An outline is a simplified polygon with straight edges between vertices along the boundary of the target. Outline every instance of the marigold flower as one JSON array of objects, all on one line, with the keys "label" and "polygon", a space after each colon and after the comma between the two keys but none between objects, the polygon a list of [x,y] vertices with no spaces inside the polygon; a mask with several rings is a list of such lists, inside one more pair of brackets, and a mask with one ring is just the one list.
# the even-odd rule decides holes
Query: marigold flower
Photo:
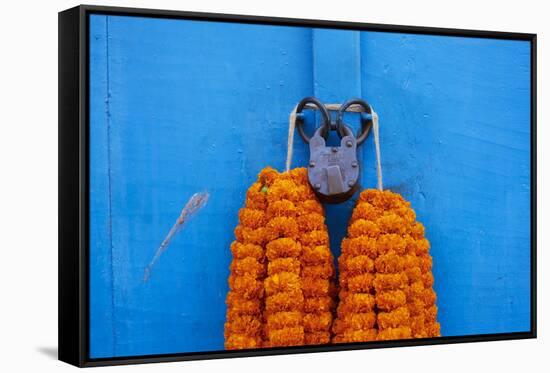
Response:
[{"label": "marigold flower", "polygon": [[277,293],[270,296],[265,300],[265,312],[269,314],[270,313],[295,310],[296,309],[300,309],[304,303],[304,298],[301,290],[294,291]]},{"label": "marigold flower", "polygon": [[273,239],[280,237],[284,237],[297,239],[299,235],[299,228],[296,219],[289,217],[283,216],[279,216],[273,218],[269,220],[266,227],[269,231],[274,232],[275,237],[270,238]]},{"label": "marigold flower", "polygon": [[328,263],[332,260],[332,256],[328,247],[324,245],[320,245],[316,246],[302,246],[302,253],[301,258],[302,262],[306,265],[315,265]]},{"label": "marigold flower", "polygon": [[404,263],[404,267],[408,269],[415,268],[419,267],[421,263],[420,258],[415,255],[407,254],[403,256]]},{"label": "marigold flower", "polygon": [[407,232],[407,228],[406,221],[398,215],[392,213],[390,214],[386,214],[376,220],[375,223],[377,227],[381,233],[390,233],[397,234],[401,235]]},{"label": "marigold flower", "polygon": [[403,271],[405,267],[405,259],[401,256],[392,251],[385,254],[378,256],[375,261],[375,265],[377,273],[384,273],[388,274],[397,273]]},{"label": "marigold flower", "polygon": [[379,329],[394,328],[409,324],[409,320],[410,314],[408,308],[405,306],[403,306],[389,312],[379,312],[377,316],[377,322]]},{"label": "marigold flower", "polygon": [[302,290],[305,297],[321,297],[326,296],[330,294],[330,280],[321,278],[309,277],[303,277]]},{"label": "marigold flower", "polygon": [[344,333],[347,330],[367,330],[371,329],[375,326],[376,320],[376,314],[373,312],[366,312],[362,313],[353,313],[346,315],[340,319],[336,320],[334,323],[334,331],[338,334]]},{"label": "marigold flower", "polygon": [[260,172],[258,180],[247,192],[245,207],[239,211],[239,224],[235,230],[236,241],[231,245],[233,260],[230,266],[231,274],[229,278],[230,288],[226,301],[228,306],[225,330],[225,345],[227,349],[269,347],[329,343],[331,338],[332,313],[335,307],[334,298],[335,294],[333,257],[328,246],[328,234],[324,219],[324,211],[308,183],[307,170],[303,168],[281,173],[271,168],[266,168]]},{"label": "marigold flower", "polygon": [[402,236],[397,234],[390,233],[379,236],[375,243],[377,250],[377,254],[380,255],[386,254],[390,252],[394,252],[399,255],[404,255],[407,250],[407,242]]},{"label": "marigold flower", "polygon": [[341,333],[335,335],[332,341],[335,343],[344,343],[361,342],[374,341],[376,340],[378,331],[374,328],[372,329],[350,330],[346,330],[345,332]]},{"label": "marigold flower", "polygon": [[423,312],[419,314],[414,316],[415,315],[410,314],[410,321],[411,331],[413,335],[417,338],[419,338],[415,336],[420,335],[425,335],[425,324],[426,320],[425,313]]},{"label": "marigold flower", "polygon": [[354,208],[350,222],[352,223],[359,219],[364,219],[370,221],[374,221],[378,218],[382,216],[383,212],[381,209],[377,208],[370,204],[371,203],[365,202],[367,203],[360,203]]},{"label": "marigold flower", "polygon": [[420,264],[419,264],[422,271],[425,272],[431,271],[433,262],[432,261],[432,257],[427,255],[424,255],[418,258],[420,258]]},{"label": "marigold flower", "polygon": [[241,334],[233,334],[229,332],[226,332],[225,337],[226,341],[225,342],[226,349],[250,349],[257,348],[262,346],[262,341],[260,337],[251,337]]},{"label": "marigold flower", "polygon": [[328,245],[329,241],[328,232],[324,229],[322,230],[316,230],[304,233],[300,236],[300,241],[303,245],[308,246],[317,246]]},{"label": "marigold flower", "polygon": [[228,281],[230,289],[239,294],[246,300],[253,299],[263,293],[263,287],[262,283],[255,278],[249,275],[239,276],[230,275]]},{"label": "marigold flower", "polygon": [[415,281],[417,282],[410,283],[409,287],[406,290],[407,297],[410,301],[416,299],[422,300],[421,298],[423,294],[424,290],[424,286],[422,282],[420,281]]},{"label": "marigold flower", "polygon": [[262,247],[258,245],[250,244],[243,244],[235,240],[231,245],[231,250],[232,254],[235,259],[244,259],[248,257],[251,257],[259,261],[262,261],[265,255]]},{"label": "marigold flower", "polygon": [[317,265],[304,265],[302,268],[302,276],[305,278],[311,278],[328,279],[332,278],[334,274],[334,270],[333,266],[329,263],[325,263]]},{"label": "marigold flower", "polygon": [[306,332],[327,331],[331,327],[332,321],[332,312],[317,312],[315,313],[309,313],[305,314],[303,319],[304,323],[304,329]]},{"label": "marigold flower", "polygon": [[427,272],[421,275],[421,280],[425,288],[430,288],[433,286],[434,282],[434,278],[432,273],[431,272]]},{"label": "marigold flower", "polygon": [[276,201],[268,205],[267,210],[267,217],[270,218],[281,216],[288,217],[295,217],[298,212],[296,205],[291,201],[285,199]]},{"label": "marigold flower", "polygon": [[261,328],[261,323],[258,318],[252,315],[243,315],[235,317],[231,322],[225,324],[225,329],[227,333],[231,334],[235,334],[254,335],[259,333]]},{"label": "marigold flower", "polygon": [[434,322],[436,320],[437,310],[438,310],[436,305],[431,305],[426,308],[425,317],[426,315],[426,321]]},{"label": "marigold flower", "polygon": [[296,188],[296,190],[300,196],[301,197],[305,199],[314,199],[316,198],[315,194],[309,185],[298,185]]},{"label": "marigold flower", "polygon": [[362,274],[366,273],[373,272],[375,266],[375,262],[367,255],[358,255],[356,256],[341,254],[338,260],[340,270],[345,270],[347,274]]},{"label": "marigold flower", "polygon": [[350,225],[348,229],[348,233],[349,237],[353,238],[361,236],[376,237],[380,234],[380,228],[375,222],[363,219],[359,219],[354,222]]},{"label": "marigold flower", "polygon": [[395,290],[393,291],[386,291],[376,295],[376,304],[378,309],[384,311],[389,311],[407,305],[407,298],[405,292],[401,290]]},{"label": "marigold flower", "polygon": [[411,328],[407,326],[403,327],[389,328],[378,331],[377,340],[390,340],[403,339],[407,339],[411,338],[412,334]]},{"label": "marigold flower", "polygon": [[242,226],[255,229],[256,228],[263,227],[266,223],[266,216],[265,211],[262,210],[249,208],[246,207],[239,210],[239,220]]},{"label": "marigold flower", "polygon": [[410,245],[410,252],[411,254],[415,254],[418,256],[428,255],[430,244],[428,240],[424,238],[420,239],[416,239],[416,240],[409,236],[408,238],[409,238],[408,242]]},{"label": "marigold flower", "polygon": [[369,273],[357,275],[347,278],[347,289],[352,292],[359,293],[370,293],[372,290],[376,279],[374,275]]},{"label": "marigold flower", "polygon": [[326,344],[330,343],[331,337],[331,333],[329,332],[317,331],[315,332],[309,332],[305,333],[305,344],[308,345],[315,345]]},{"label": "marigold flower", "polygon": [[324,211],[322,206],[317,200],[311,199],[306,200],[301,202],[298,202],[296,207],[297,211],[297,215],[300,216],[309,213],[317,213],[323,215],[324,215]]},{"label": "marigold flower", "polygon": [[303,316],[300,311],[287,311],[285,312],[278,312],[270,314],[266,317],[268,329],[272,330],[281,329],[286,327],[290,327],[299,326],[302,324]]},{"label": "marigold flower", "polygon": [[363,191],[360,195],[349,224],[347,237],[342,241],[342,253],[338,261],[340,272],[340,302],[337,308],[337,317],[333,324],[333,343],[430,337],[439,335],[440,327],[436,320],[435,293],[433,289],[432,261],[429,252],[429,242],[424,238],[424,226],[416,221],[416,216],[409,203],[396,193],[371,189]]},{"label": "marigold flower", "polygon": [[271,186],[278,179],[279,179],[280,175],[276,170],[270,167],[265,167],[267,168],[262,169],[259,174],[258,177],[258,183],[259,183],[263,186]]},{"label": "marigold flower", "polygon": [[361,192],[359,199],[360,202],[368,202],[374,206],[387,211],[396,209],[402,207],[409,207],[410,203],[404,200],[402,196],[398,194],[387,190],[382,192],[374,189],[368,189]]},{"label": "marigold flower", "polygon": [[409,208],[408,204],[407,206],[405,206],[399,207],[393,210],[393,212],[402,218],[408,223],[414,223],[416,219],[416,214],[413,209]]},{"label": "marigold flower", "polygon": [[232,314],[236,316],[247,315],[260,315],[262,310],[261,306],[261,302],[257,299],[253,299],[249,300],[243,298],[237,293],[232,292],[228,294],[226,301],[227,306],[231,309]]},{"label": "marigold flower", "polygon": [[289,171],[290,176],[293,181],[294,181],[296,185],[307,186],[309,186],[308,174],[306,169],[302,167],[303,168],[296,168]]},{"label": "marigold flower", "polygon": [[287,327],[280,329],[274,330],[270,330],[268,334],[269,337],[267,341],[265,342],[264,347],[293,346],[305,345],[305,334],[302,326],[298,326],[296,327]]},{"label": "marigold flower", "polygon": [[251,228],[240,225],[239,224],[234,231],[238,241],[245,244],[253,244],[257,245],[262,246],[267,242],[278,237],[278,234],[267,227],[260,227],[256,229]]},{"label": "marigold flower", "polygon": [[[423,280],[423,275],[421,269],[418,267],[410,267],[405,269],[405,272],[409,280],[409,283],[412,283]],[[427,286],[432,286],[433,284],[433,280],[432,282],[432,283]],[[432,278],[433,279],[433,275]]]},{"label": "marigold flower", "polygon": [[263,187],[261,183],[257,182],[252,185],[248,190],[246,194],[246,200],[245,207],[253,209],[265,210],[267,204],[267,200],[265,194],[261,192],[262,187]]},{"label": "marigold flower", "polygon": [[441,335],[440,330],[440,324],[437,322],[431,322],[426,324],[426,332],[429,338],[430,337],[437,337]]},{"label": "marigold flower", "polygon": [[422,300],[413,296],[407,295],[407,303],[410,313],[411,316],[424,316],[427,314],[427,310],[425,305]]},{"label": "marigold flower", "polygon": [[301,289],[302,287],[300,276],[294,273],[284,272],[272,275],[266,278],[264,282],[266,295],[270,295],[275,294],[281,292],[294,292]]},{"label": "marigold flower", "polygon": [[377,274],[374,280],[374,287],[377,293],[387,290],[404,289],[408,284],[408,279],[405,273],[401,273],[387,274]]},{"label": "marigold flower", "polygon": [[277,179],[273,183],[268,189],[267,193],[267,200],[269,204],[279,200],[286,199],[295,202],[299,201],[301,199],[298,190],[296,190],[296,184],[292,180]]},{"label": "marigold flower", "polygon": [[424,291],[421,297],[421,298],[425,305],[431,305],[435,303],[437,297],[435,291],[431,288],[426,288],[428,289],[424,289]]},{"label": "marigold flower", "polygon": [[342,254],[351,256],[350,257],[362,255],[367,255],[372,259],[376,259],[377,255],[377,239],[366,236],[359,236],[361,237],[349,238],[344,238],[342,242]]},{"label": "marigold flower", "polygon": [[351,313],[363,313],[373,311],[376,303],[375,297],[373,295],[365,293],[348,293],[345,296],[341,291],[340,296],[340,302],[337,308],[337,312],[340,317],[344,317]]},{"label": "marigold flower", "polygon": [[271,260],[279,258],[297,258],[300,254],[302,250],[301,246],[295,239],[287,237],[277,238],[278,239],[273,240],[266,245],[266,253],[267,257]]},{"label": "marigold flower", "polygon": [[321,230],[325,228],[324,216],[318,213],[307,213],[300,216],[296,219],[299,229],[304,232],[316,230]]},{"label": "marigold flower", "polygon": [[234,274],[241,276],[249,275],[255,278],[259,277],[264,275],[265,271],[265,265],[261,263],[256,259],[251,257],[240,259],[235,259],[231,262],[230,267]]},{"label": "marigold flower", "polygon": [[278,273],[285,272],[293,273],[299,276],[301,269],[301,264],[298,258],[292,257],[285,257],[281,258],[277,258],[271,259],[268,265],[268,275],[271,276]]},{"label": "marigold flower", "polygon": [[417,222],[410,226],[409,231],[412,237],[416,239],[420,239],[424,238],[424,234],[425,230],[424,226],[421,223]]},{"label": "marigold flower", "polygon": [[304,302],[304,312],[309,313],[333,311],[335,307],[335,303],[333,298],[329,296],[322,297],[308,297]]}]

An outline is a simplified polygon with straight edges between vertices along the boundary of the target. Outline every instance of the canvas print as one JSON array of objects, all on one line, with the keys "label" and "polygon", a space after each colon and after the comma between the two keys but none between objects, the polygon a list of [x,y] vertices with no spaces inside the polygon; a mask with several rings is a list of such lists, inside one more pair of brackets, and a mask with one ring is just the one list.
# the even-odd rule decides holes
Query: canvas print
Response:
[{"label": "canvas print", "polygon": [[499,38],[374,31],[95,13],[88,17],[89,197],[89,317],[88,346],[90,359],[339,345],[525,332],[531,331],[531,42]]}]

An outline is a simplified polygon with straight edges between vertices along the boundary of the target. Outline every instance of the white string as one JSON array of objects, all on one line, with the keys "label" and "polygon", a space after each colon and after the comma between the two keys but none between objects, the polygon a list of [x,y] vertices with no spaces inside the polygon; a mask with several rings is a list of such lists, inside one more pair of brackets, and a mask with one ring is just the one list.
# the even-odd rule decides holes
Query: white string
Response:
[{"label": "white string", "polygon": [[[346,110],[346,112],[354,112],[359,113],[364,112],[364,107],[359,104],[351,104]],[[326,109],[330,111],[338,111],[340,108],[342,104],[337,104],[331,103],[333,104],[325,104]],[[317,108],[316,105],[315,108]]]},{"label": "white string", "polygon": [[289,115],[289,125],[287,141],[287,155],[285,165],[285,172],[289,171],[291,166],[293,151],[293,146],[295,127],[296,118],[297,104]]},{"label": "white string", "polygon": [[377,180],[377,186],[378,190],[382,191],[383,189],[382,173],[380,148],[379,131],[379,119],[377,114],[371,106],[372,123],[374,138],[375,149],[376,155]]},{"label": "white string", "polygon": [[[378,190],[382,191],[383,187],[380,146],[379,133],[379,118],[377,114],[371,106],[372,123],[376,157],[377,181],[377,186]],[[287,155],[285,165],[285,171],[287,172],[290,170],[293,153],[293,145],[295,128],[297,105],[296,105],[289,115],[289,124],[287,142]],[[347,111],[356,112],[363,112],[361,105],[351,105]],[[342,104],[327,104],[325,105],[328,110],[338,110]],[[307,108],[317,109],[315,105],[306,104]]]}]

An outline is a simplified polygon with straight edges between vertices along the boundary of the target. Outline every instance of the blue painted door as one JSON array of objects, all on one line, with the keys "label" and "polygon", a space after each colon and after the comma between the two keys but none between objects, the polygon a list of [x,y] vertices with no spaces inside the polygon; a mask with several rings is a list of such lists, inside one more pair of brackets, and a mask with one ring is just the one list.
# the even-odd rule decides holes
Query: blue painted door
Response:
[{"label": "blue painted door", "polygon": [[[286,154],[288,114],[303,96],[315,95],[324,102],[337,103],[352,97],[363,97],[373,105],[381,119],[382,164],[386,188],[399,192],[411,201],[430,241],[442,334],[448,336],[529,331],[530,185],[530,49],[529,42],[373,32],[364,32],[133,17],[92,15],[90,19],[90,352],[91,358],[222,350],[230,243],[246,190],[263,167],[270,165],[282,171]],[[147,283],[143,281],[144,270],[190,196],[202,190],[211,194],[208,203],[184,227],[157,262]],[[332,248],[336,256],[353,206],[353,201],[326,208]],[[363,165],[362,186],[375,187],[374,152],[371,138],[359,150]],[[308,148],[296,137],[293,166],[305,165]],[[346,120],[357,127],[357,120],[351,113]]]}]

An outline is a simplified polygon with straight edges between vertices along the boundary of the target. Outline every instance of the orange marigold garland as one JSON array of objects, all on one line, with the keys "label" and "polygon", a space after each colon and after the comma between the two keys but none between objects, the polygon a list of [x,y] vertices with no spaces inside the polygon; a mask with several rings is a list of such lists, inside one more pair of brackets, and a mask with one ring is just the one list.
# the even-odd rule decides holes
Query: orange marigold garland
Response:
[{"label": "orange marigold garland", "polygon": [[333,280],[334,275],[333,258],[328,245],[328,233],[324,221],[324,210],[308,184],[306,168],[298,168],[282,174],[269,167],[261,171],[258,181],[248,190],[245,208],[239,211],[239,225],[235,230],[236,240],[232,245],[233,260],[230,267],[231,273],[229,278],[230,290],[227,297],[227,318],[225,326],[225,349],[234,349],[330,343],[335,291]]},{"label": "orange marigold garland", "polygon": [[387,191],[370,189],[362,192],[352,215],[348,229],[348,234],[342,243],[342,253],[338,261],[340,272],[340,301],[337,311],[337,317],[333,326],[334,335],[333,342],[352,342],[432,337],[440,335],[439,323],[436,321],[437,309],[435,305],[436,294],[433,290],[433,276],[431,272],[431,257],[429,253],[429,243],[424,237],[424,227],[416,221],[416,216],[409,203],[398,194]]},{"label": "orange marigold garland", "polygon": [[261,191],[262,185],[258,182],[251,186],[247,193],[246,205],[239,213],[239,219],[240,223],[235,230],[236,240],[230,245],[233,258],[230,267],[231,273],[228,280],[230,289],[226,298],[227,310],[224,331],[226,349],[244,349],[262,347],[262,323],[263,297],[264,293],[263,282],[265,275],[265,253],[263,228],[266,220],[265,214],[267,205],[265,193]]}]

